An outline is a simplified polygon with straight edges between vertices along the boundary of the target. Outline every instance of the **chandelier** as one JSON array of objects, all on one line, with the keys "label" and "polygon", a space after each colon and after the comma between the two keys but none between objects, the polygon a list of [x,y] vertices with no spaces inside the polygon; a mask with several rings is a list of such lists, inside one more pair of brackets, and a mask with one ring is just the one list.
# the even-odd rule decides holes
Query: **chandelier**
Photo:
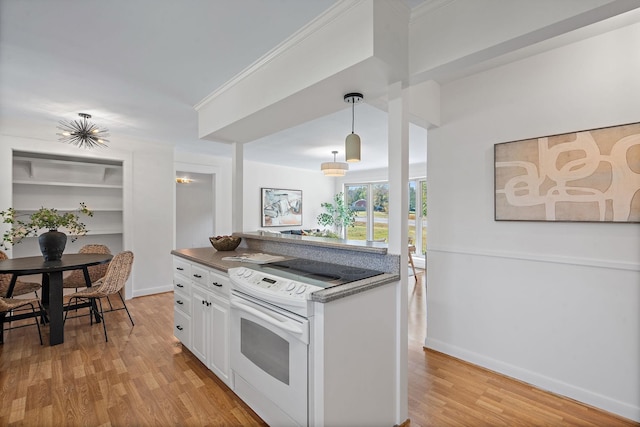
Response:
[{"label": "chandelier", "polygon": [[105,146],[108,140],[104,138],[109,136],[107,129],[101,128],[94,124],[89,122],[91,115],[84,113],[78,113],[81,119],[69,121],[61,120],[57,128],[63,132],[56,134],[60,136],[59,141],[75,145],[79,147],[88,148],[100,147]]}]

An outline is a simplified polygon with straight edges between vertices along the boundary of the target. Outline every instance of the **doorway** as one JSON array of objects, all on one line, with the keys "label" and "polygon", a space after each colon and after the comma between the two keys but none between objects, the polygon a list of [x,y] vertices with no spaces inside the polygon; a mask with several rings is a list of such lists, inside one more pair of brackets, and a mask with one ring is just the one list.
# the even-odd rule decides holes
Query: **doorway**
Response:
[{"label": "doorway", "polygon": [[197,173],[185,171],[176,171],[176,177],[185,178],[182,183],[176,182],[176,235],[175,240],[177,249],[185,248],[206,247],[210,246],[209,237],[214,236],[215,215],[214,204],[215,174]]}]

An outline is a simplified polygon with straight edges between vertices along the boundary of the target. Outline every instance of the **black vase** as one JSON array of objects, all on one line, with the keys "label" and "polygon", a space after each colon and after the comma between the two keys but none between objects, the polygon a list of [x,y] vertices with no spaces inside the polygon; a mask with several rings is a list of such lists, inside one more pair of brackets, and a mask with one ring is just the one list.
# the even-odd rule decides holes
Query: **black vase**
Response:
[{"label": "black vase", "polygon": [[45,261],[52,261],[61,259],[64,250],[66,245],[67,238],[66,234],[55,230],[51,230],[40,235],[38,240],[41,251]]}]

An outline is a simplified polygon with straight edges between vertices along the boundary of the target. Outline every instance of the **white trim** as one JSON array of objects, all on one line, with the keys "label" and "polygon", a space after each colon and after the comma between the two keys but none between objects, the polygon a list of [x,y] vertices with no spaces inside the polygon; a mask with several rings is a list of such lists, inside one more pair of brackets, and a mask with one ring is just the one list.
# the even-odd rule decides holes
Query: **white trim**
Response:
[{"label": "white trim", "polygon": [[591,391],[583,388],[577,387],[559,380],[495,359],[434,339],[426,337],[424,347],[435,350],[485,368],[530,384],[542,389],[568,397],[598,408],[614,413],[633,420],[640,420],[640,406],[635,406]]},{"label": "white trim", "polygon": [[420,19],[426,15],[427,15],[442,7],[446,6],[454,2],[456,0],[428,0],[413,9],[410,19],[410,25],[414,21]]},{"label": "white trim", "polygon": [[132,296],[133,298],[143,296],[153,295],[173,291],[173,284],[169,284],[164,286],[152,288],[139,289],[135,289]]},{"label": "white trim", "polygon": [[636,271],[640,271],[640,263],[617,261],[598,259],[562,256],[556,255],[545,255],[516,252],[488,251],[480,250],[471,250],[441,247],[427,247],[427,260],[429,252],[434,252],[458,254],[488,257],[501,258],[541,262],[583,266],[621,270]]},{"label": "white trim", "polygon": [[193,107],[197,112],[205,105],[243,80],[263,67],[276,59],[297,45],[301,43],[309,37],[331,23],[352,8],[363,2],[363,0],[343,0],[336,3],[328,9],[267,53],[204,98]]}]

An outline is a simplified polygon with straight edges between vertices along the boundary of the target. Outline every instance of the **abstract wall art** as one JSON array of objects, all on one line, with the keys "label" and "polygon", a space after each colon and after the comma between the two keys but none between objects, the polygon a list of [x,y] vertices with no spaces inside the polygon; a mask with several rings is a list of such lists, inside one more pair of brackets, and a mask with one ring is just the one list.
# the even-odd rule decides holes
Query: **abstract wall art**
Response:
[{"label": "abstract wall art", "polygon": [[616,126],[496,144],[494,145],[495,221],[573,221],[596,222],[640,222],[640,123]]},{"label": "abstract wall art", "polygon": [[262,220],[261,224],[263,227],[276,226],[281,226],[302,225],[302,191],[298,190],[267,188],[261,188],[262,212]]}]

